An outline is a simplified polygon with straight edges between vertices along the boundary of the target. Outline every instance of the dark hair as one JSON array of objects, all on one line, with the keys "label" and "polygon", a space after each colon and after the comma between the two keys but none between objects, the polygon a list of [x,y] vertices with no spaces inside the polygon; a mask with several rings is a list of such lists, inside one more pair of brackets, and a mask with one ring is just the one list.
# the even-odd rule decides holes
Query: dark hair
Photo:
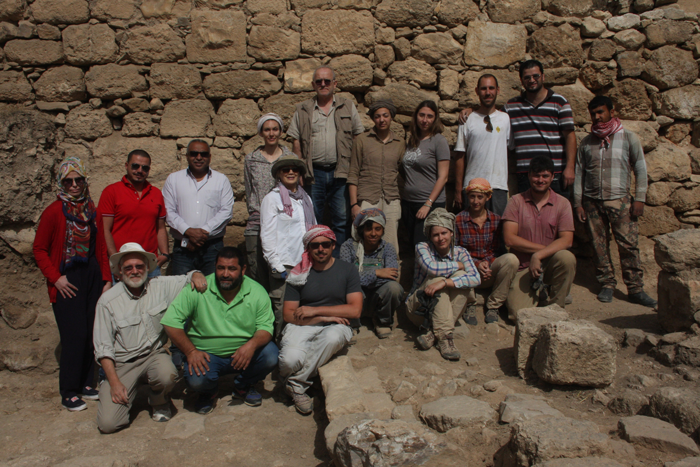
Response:
[{"label": "dark hair", "polygon": [[553,162],[550,157],[542,155],[535,157],[531,159],[529,164],[528,173],[537,174],[542,172],[547,171],[553,174],[554,172],[554,166]]},{"label": "dark hair", "polygon": [[419,130],[417,122],[417,115],[421,109],[427,107],[435,113],[435,119],[428,131],[429,135],[432,136],[443,132],[443,125],[440,120],[438,106],[433,100],[424,100],[415,109],[410,125],[409,148],[415,148],[419,146],[420,142]]},{"label": "dark hair", "polygon": [[491,78],[495,81],[496,85],[496,87],[499,87],[498,81],[496,77],[492,74],[488,73],[484,74],[482,74],[479,78],[477,82],[477,90],[479,87],[482,79],[487,78]]},{"label": "dark hair", "polygon": [[527,60],[523,62],[521,62],[519,70],[519,75],[522,80],[522,78],[525,70],[537,67],[539,69],[540,73],[544,73],[543,66],[541,62],[537,60],[531,59],[532,60]]},{"label": "dark hair", "polygon": [[220,258],[229,259],[236,258],[240,267],[247,266],[247,257],[243,254],[241,250],[235,247],[229,246],[224,246],[218,253],[216,257],[216,264]]},{"label": "dark hair", "polygon": [[614,107],[612,99],[611,100],[608,96],[600,96],[596,96],[589,102],[588,107],[589,110],[592,110],[601,106],[606,106],[608,110],[613,110]]},{"label": "dark hair", "polygon": [[151,161],[151,157],[150,156],[145,150],[137,149],[128,153],[127,158],[127,163],[131,161],[132,156],[139,156],[144,157],[149,159],[149,163]]},{"label": "dark hair", "polygon": [[196,143],[202,143],[206,145],[207,145],[208,149],[210,147],[209,143],[201,139],[194,139],[190,141],[187,146],[187,153],[189,153],[189,151],[191,144]]}]

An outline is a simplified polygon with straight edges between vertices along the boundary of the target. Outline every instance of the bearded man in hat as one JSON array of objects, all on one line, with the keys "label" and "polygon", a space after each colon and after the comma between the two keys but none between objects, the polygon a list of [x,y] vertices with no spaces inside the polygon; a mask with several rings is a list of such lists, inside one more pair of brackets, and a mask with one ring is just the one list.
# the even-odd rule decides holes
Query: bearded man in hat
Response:
[{"label": "bearded man in hat", "polygon": [[138,243],[125,243],[109,260],[112,274],[122,277],[120,281],[101,296],[97,304],[93,338],[96,358],[106,373],[106,381],[101,384],[97,417],[98,427],[102,433],[111,433],[129,425],[129,411],[137,395],[138,383],[145,379],[149,383],[148,398],[153,411],[152,415],[153,421],[166,422],[172,417],[168,394],[175,384],[177,371],[164,347],[167,337],[160,322],[168,306],[187,284],[201,293],[207,289],[206,279],[200,271],[190,271],[187,275],[160,277],[149,279],[148,275],[158,267],[155,254],[145,251]]}]

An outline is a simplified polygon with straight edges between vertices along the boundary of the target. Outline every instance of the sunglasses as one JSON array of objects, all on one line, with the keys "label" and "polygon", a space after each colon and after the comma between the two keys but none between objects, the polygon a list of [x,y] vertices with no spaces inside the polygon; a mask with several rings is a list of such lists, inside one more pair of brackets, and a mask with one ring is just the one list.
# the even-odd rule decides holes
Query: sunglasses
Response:
[{"label": "sunglasses", "polygon": [[286,173],[290,172],[299,173],[299,168],[294,166],[286,166],[288,167],[283,167],[279,169],[282,173]]},{"label": "sunglasses", "polygon": [[149,172],[150,170],[150,165],[143,165],[135,163],[131,163],[131,169],[135,171],[141,168],[145,172]]},{"label": "sunglasses", "polygon": [[78,177],[76,178],[64,178],[61,182],[62,186],[66,189],[70,188],[71,187],[75,184],[76,186],[81,187],[85,185],[86,178],[82,177]]},{"label": "sunglasses", "polygon": [[190,157],[197,158],[197,156],[201,156],[202,158],[206,158],[210,157],[210,152],[208,151],[189,151],[188,156]]},{"label": "sunglasses", "polygon": [[522,80],[527,82],[528,81],[532,80],[537,81],[541,78],[542,75],[540,74],[532,74],[534,75],[524,76],[523,76]]},{"label": "sunglasses", "polygon": [[321,242],[309,243],[309,249],[312,250],[316,250],[322,247],[324,249],[328,249],[333,245],[333,241],[325,241]]},{"label": "sunglasses", "polygon": [[331,86],[329,85],[333,82],[332,81],[331,79],[317,79],[313,82],[318,86]]},{"label": "sunglasses", "polygon": [[488,132],[492,132],[493,130],[493,126],[491,122],[490,116],[485,116],[484,118],[484,122],[486,125],[486,131]]}]

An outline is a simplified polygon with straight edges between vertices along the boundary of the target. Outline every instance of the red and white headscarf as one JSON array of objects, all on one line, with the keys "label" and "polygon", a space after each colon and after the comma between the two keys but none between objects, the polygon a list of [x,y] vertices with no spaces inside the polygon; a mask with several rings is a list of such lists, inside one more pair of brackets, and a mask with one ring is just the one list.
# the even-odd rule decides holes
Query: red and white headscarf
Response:
[{"label": "red and white headscarf", "polygon": [[610,119],[607,123],[597,123],[592,126],[591,132],[596,136],[601,139],[601,147],[610,147],[610,141],[609,136],[623,130],[621,121],[616,117]]},{"label": "red and white headscarf", "polygon": [[330,228],[324,225],[315,225],[310,228],[303,237],[302,242],[303,242],[304,250],[301,261],[291,270],[287,279],[286,282],[292,285],[302,286],[306,284],[310,270],[313,265],[313,261],[309,253],[308,247],[311,241],[319,237],[326,237],[336,242],[336,236]]}]

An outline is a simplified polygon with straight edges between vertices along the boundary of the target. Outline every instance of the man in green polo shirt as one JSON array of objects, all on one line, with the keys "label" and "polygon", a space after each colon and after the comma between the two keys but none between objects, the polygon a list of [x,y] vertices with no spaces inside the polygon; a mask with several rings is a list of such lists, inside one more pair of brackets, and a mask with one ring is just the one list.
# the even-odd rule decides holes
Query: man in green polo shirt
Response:
[{"label": "man in green polo shirt", "polygon": [[[233,398],[243,399],[248,406],[261,406],[262,396],[255,390],[255,384],[264,379],[277,365],[279,350],[272,340],[274,316],[268,294],[260,284],[245,276],[246,266],[246,257],[238,248],[224,247],[217,256],[214,274],[207,276],[208,290],[204,293],[180,293],[167,310],[161,322],[170,339],[187,357],[184,373],[189,387],[200,394],[194,407],[199,414],[206,414],[214,410],[219,377],[228,374],[237,374],[234,383]],[[185,332],[185,322],[190,324]]]}]

